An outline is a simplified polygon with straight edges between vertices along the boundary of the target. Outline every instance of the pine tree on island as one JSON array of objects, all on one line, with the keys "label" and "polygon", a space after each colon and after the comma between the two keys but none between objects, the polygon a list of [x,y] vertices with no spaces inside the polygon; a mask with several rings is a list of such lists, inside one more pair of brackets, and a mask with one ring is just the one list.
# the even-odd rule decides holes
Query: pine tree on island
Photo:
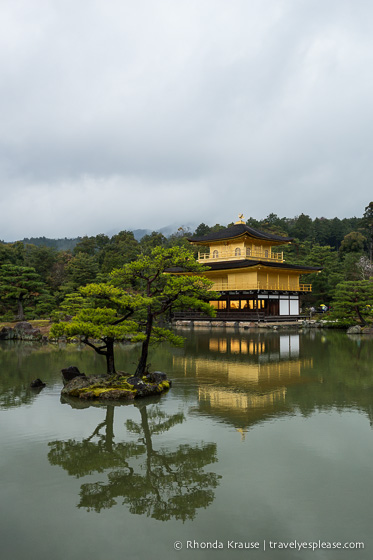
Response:
[{"label": "pine tree on island", "polygon": [[[218,295],[210,291],[211,282],[198,274],[207,269],[195,260],[193,253],[184,247],[163,248],[155,247],[149,255],[140,255],[138,259],[112,272],[108,283],[90,284],[67,296],[61,308],[63,313],[73,315],[70,320],[61,320],[52,326],[51,337],[65,336],[70,337],[80,336],[83,343],[94,349],[97,353],[106,357],[107,374],[116,373],[114,355],[114,342],[128,340],[132,342],[141,342],[141,354],[134,376],[141,378],[147,371],[147,360],[150,345],[158,342],[167,341],[174,345],[181,346],[184,339],[159,323],[162,319],[167,319],[172,311],[183,308],[198,310],[213,316],[215,310],[207,303],[211,296],[218,297]],[[183,268],[183,274],[172,274],[172,269]]]}]

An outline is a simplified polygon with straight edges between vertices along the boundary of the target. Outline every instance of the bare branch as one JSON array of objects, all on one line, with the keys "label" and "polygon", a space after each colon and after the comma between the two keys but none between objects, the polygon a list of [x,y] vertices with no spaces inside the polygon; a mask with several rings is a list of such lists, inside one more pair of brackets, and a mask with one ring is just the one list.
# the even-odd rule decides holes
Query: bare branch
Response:
[{"label": "bare branch", "polygon": [[111,323],[112,326],[115,326],[123,322],[129,318],[132,314],[133,316],[134,310],[130,310],[125,316],[120,319],[116,321]]},{"label": "bare branch", "polygon": [[95,345],[89,341],[88,337],[85,337],[82,341],[83,343],[92,348],[99,354],[102,355],[106,355],[106,351],[104,349],[108,348],[107,347],[106,343],[104,346],[100,347],[99,347]]}]

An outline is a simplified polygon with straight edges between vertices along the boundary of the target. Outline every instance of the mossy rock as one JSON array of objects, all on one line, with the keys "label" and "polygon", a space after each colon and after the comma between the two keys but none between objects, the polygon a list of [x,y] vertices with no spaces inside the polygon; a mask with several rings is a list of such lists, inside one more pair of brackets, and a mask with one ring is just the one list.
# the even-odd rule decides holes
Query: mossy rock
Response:
[{"label": "mossy rock", "polygon": [[76,377],[67,383],[62,389],[61,394],[67,396],[87,400],[96,399],[108,401],[119,400],[131,400],[142,397],[157,395],[169,389],[172,383],[167,378],[156,382],[149,382],[146,376],[139,380],[136,377],[137,382],[129,383],[128,380],[133,381],[130,375],[116,374],[118,375],[104,376],[100,377],[96,376],[80,376]]}]

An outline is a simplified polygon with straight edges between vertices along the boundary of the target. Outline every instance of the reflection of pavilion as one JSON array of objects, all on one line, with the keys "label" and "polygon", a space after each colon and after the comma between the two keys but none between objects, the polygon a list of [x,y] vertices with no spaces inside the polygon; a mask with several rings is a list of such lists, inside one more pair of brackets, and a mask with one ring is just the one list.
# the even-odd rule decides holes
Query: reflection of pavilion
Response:
[{"label": "reflection of pavilion", "polygon": [[313,367],[313,359],[299,359],[299,335],[281,335],[274,338],[260,339],[221,333],[221,335],[208,337],[198,357],[174,357],[175,365],[184,367],[186,376],[194,375],[199,383],[198,391],[199,411],[206,414],[220,417],[224,421],[231,423],[243,433],[249,426],[279,414],[289,412],[293,409],[286,404],[287,387],[308,382],[302,372]]},{"label": "reflection of pavilion", "polygon": [[252,356],[262,355],[268,358],[274,359],[295,358],[299,356],[299,334],[287,334],[278,336],[276,339],[269,339],[268,341],[256,337],[251,339],[247,337],[234,335],[230,336],[225,335],[219,336],[211,336],[208,342],[208,346],[209,352],[225,354],[227,353],[244,355],[248,354]]},{"label": "reflection of pavilion", "polygon": [[272,407],[277,403],[285,402],[286,388],[284,387],[261,394],[250,393],[246,394],[227,390],[208,387],[199,388],[199,400],[208,403],[211,408],[223,409],[230,408],[241,410],[245,410],[249,408],[257,408]]}]

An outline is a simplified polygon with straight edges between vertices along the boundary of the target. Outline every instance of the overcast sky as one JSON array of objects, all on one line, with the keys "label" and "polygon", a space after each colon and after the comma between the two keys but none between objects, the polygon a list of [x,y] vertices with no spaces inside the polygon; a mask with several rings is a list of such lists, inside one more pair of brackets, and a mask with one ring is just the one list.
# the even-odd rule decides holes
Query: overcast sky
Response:
[{"label": "overcast sky", "polygon": [[272,212],[290,218],[303,212],[311,216],[342,217],[361,216],[373,196],[373,33],[373,2],[366,0],[101,0],[0,0],[0,168],[1,214],[0,238],[8,241],[32,236],[71,237],[140,228],[154,229],[169,225],[230,223],[242,212],[247,217],[263,218]]}]

